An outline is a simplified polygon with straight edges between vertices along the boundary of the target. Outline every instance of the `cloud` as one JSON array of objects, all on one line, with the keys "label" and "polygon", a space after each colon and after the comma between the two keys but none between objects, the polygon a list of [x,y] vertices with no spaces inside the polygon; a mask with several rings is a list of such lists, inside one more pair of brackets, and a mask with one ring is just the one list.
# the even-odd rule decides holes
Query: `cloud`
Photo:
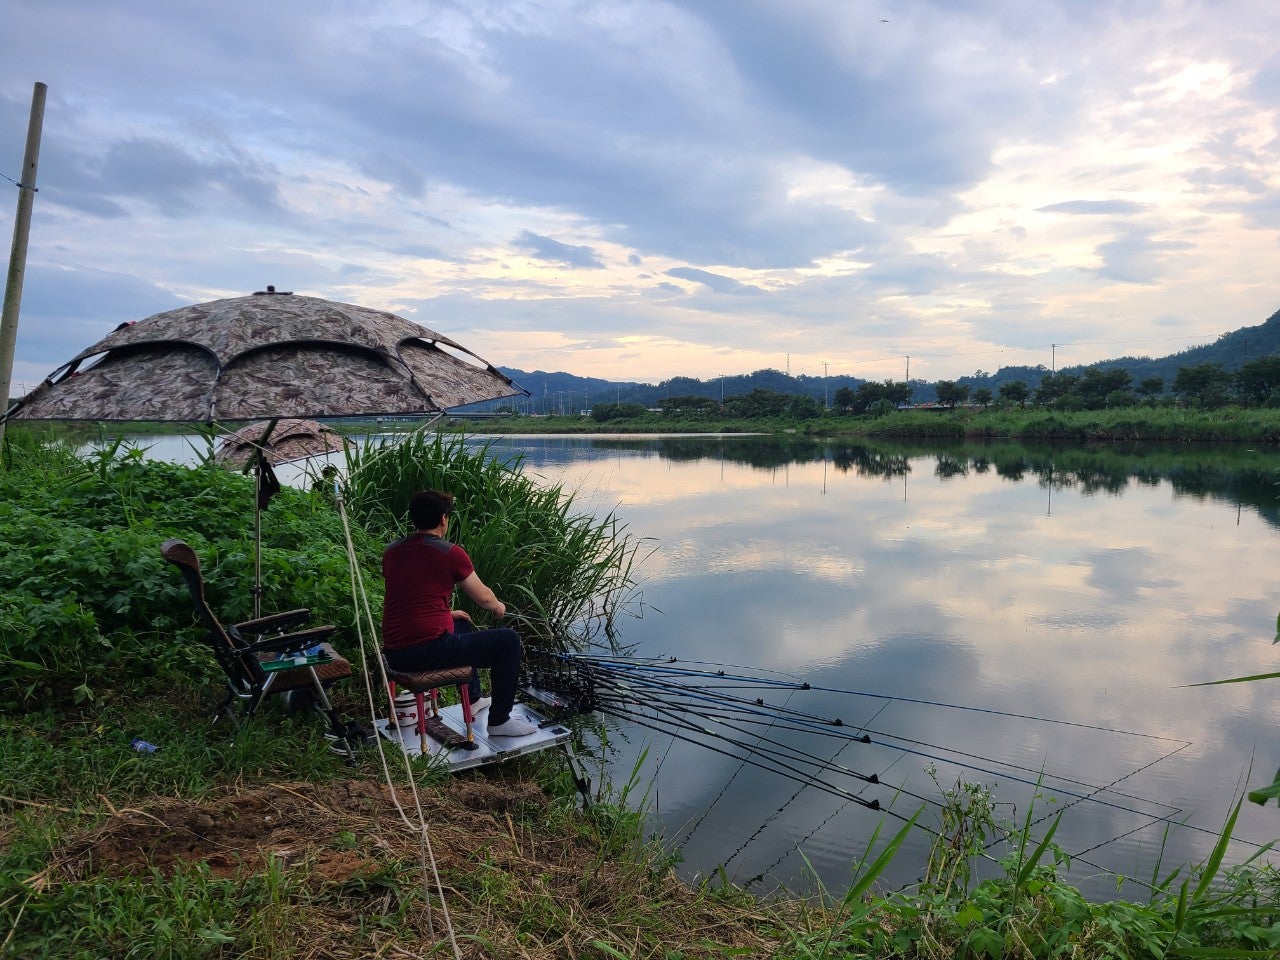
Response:
[{"label": "cloud", "polygon": [[44,376],[108,334],[121,322],[139,320],[158,312],[184,305],[185,301],[158,285],[130,275],[100,270],[55,266],[43,263],[32,263],[27,267],[17,336],[18,352]]},{"label": "cloud", "polygon": [[1124,283],[1151,284],[1170,272],[1170,253],[1191,249],[1192,245],[1184,241],[1162,241],[1153,239],[1143,231],[1135,230],[1127,233],[1119,238],[1099,245],[1097,251],[1102,263],[1097,272],[1099,276]]},{"label": "cloud", "polygon": [[567,267],[585,269],[604,269],[605,263],[589,246],[577,246],[563,243],[544,236],[537,235],[527,230],[521,232],[512,242],[516,248],[527,252],[536,259]]},{"label": "cloud", "polygon": [[[503,333],[538,331],[548,344],[592,330],[592,340],[633,346],[574,357],[627,380],[781,365],[866,367],[890,356],[930,356],[930,377],[1031,360],[1036,346],[1083,331],[1124,329],[1124,353],[1163,353],[1270,315],[1280,299],[1274,271],[1280,135],[1274,110],[1280,12],[1232,0],[1216,8],[1003,2],[899,5],[885,25],[872,11],[835,0],[714,4],[660,0],[517,3],[381,0],[320,10],[299,0],[180,8],[149,0],[110,10],[82,0],[16,5],[0,43],[0,172],[17,173],[33,76],[50,83],[30,261],[99,276],[131,276],[187,300],[241,293],[270,284],[343,300],[431,314],[443,333],[479,333],[495,362],[519,366]],[[113,306],[104,295],[96,308],[104,324]],[[1187,334],[1188,344],[1168,344],[1171,328]],[[0,204],[0,233],[12,212]]]},{"label": "cloud", "polygon": [[735,295],[759,295],[765,293],[762,289],[754,285],[746,284],[729,277],[694,268],[684,267],[668,269],[665,275],[691,281],[702,285],[717,293],[725,293]]},{"label": "cloud", "polygon": [[1142,212],[1144,205],[1128,200],[1112,199],[1110,200],[1085,200],[1065,201],[1037,208],[1037,212],[1046,213],[1063,213],[1079,215],[1111,215]]}]

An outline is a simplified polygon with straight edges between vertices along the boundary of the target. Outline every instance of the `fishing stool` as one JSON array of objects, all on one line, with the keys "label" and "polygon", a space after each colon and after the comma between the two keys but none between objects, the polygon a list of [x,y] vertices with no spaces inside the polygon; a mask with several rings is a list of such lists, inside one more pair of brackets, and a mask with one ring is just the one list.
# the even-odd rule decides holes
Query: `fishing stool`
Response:
[{"label": "fishing stool", "polygon": [[[474,668],[468,666],[420,671],[401,671],[391,668],[384,657],[383,661],[390,697],[394,703],[397,686],[414,693],[417,706],[417,729],[422,754],[427,755],[426,737],[428,733],[445,747],[461,747],[469,750],[478,749],[472,726],[473,720],[469,688]],[[447,726],[440,717],[438,702],[438,689],[445,686],[454,686],[458,688],[466,730],[465,737]],[[425,707],[429,697],[430,715]]]}]

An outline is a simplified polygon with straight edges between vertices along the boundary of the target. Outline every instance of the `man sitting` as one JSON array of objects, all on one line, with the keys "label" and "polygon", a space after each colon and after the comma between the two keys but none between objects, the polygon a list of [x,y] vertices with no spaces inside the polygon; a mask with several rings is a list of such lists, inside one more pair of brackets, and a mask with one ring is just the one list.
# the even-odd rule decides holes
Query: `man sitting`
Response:
[{"label": "man sitting", "polygon": [[536,726],[511,716],[521,665],[521,643],[518,634],[511,628],[471,630],[467,615],[450,607],[454,588],[459,585],[471,600],[500,619],[505,616],[506,606],[479,577],[466,551],[445,539],[454,505],[453,495],[434,490],[424,490],[412,496],[408,510],[415,532],[387,546],[382,561],[385,590],[382,628],[384,653],[391,668],[407,672],[431,670],[468,665],[474,669],[469,694],[481,706],[477,667],[491,670],[491,702],[487,732],[489,737],[519,737],[536,733]]}]

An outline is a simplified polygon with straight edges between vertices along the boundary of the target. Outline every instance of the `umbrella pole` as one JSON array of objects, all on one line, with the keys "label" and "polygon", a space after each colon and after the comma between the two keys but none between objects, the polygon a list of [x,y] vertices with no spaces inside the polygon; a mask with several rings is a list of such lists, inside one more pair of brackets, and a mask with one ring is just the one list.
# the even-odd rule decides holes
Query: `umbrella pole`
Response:
[{"label": "umbrella pole", "polygon": [[[279,422],[279,417],[270,419],[261,437],[255,445],[253,459],[255,483],[255,533],[253,603],[255,619],[261,617],[261,602],[263,592],[261,566],[261,519],[266,500],[275,495],[280,489],[278,481],[269,465],[266,452],[271,435]],[[270,490],[264,499],[264,479],[269,474],[271,479]]]},{"label": "umbrella pole", "polygon": [[261,572],[261,520],[262,514],[261,495],[263,484],[263,451],[258,450],[255,457],[255,519],[254,584],[252,589],[254,618],[261,618],[262,581]]}]

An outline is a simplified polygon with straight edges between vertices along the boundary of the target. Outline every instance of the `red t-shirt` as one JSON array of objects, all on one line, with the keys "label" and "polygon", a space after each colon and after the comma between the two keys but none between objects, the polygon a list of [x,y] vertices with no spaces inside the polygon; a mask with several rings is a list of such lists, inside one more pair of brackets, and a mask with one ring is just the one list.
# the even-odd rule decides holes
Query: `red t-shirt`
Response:
[{"label": "red t-shirt", "polygon": [[384,648],[394,649],[432,640],[453,630],[452,597],[455,586],[474,572],[472,561],[462,548],[432,534],[416,533],[388,546],[382,560],[385,589],[382,629]]}]

